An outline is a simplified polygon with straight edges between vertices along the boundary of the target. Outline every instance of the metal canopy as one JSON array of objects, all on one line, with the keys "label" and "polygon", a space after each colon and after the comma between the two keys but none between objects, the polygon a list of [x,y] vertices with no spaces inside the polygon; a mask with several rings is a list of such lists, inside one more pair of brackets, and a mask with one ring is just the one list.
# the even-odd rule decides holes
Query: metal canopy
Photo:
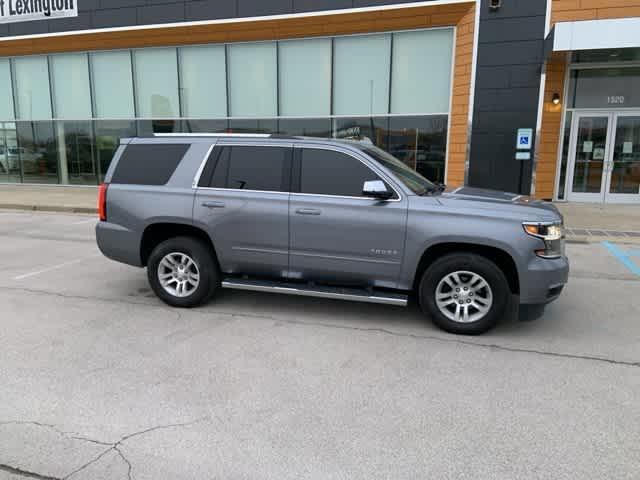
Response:
[{"label": "metal canopy", "polygon": [[590,50],[640,47],[640,17],[628,18],[582,21],[556,23],[546,40],[546,52]]}]

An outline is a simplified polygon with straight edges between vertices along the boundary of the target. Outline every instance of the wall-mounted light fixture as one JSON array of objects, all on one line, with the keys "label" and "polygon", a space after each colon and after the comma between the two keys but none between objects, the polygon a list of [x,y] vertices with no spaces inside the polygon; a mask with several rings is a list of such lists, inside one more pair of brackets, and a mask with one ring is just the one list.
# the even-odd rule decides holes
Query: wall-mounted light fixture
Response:
[{"label": "wall-mounted light fixture", "polygon": [[559,105],[560,103],[560,97],[559,93],[554,93],[552,99],[552,103],[555,105]]},{"label": "wall-mounted light fixture", "polygon": [[502,0],[489,0],[489,8],[491,11],[495,11],[499,9],[502,5]]}]

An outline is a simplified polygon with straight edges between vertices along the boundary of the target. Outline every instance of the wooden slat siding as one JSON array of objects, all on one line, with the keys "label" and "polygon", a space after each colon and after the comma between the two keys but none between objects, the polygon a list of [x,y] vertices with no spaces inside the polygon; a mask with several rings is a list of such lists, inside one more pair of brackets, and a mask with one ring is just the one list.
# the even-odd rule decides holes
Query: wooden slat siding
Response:
[{"label": "wooden slat siding", "polygon": [[553,0],[552,9],[552,24],[563,21],[593,20],[597,19],[620,18],[640,16],[640,0]]},{"label": "wooden slat siding", "polygon": [[556,175],[556,169],[563,105],[554,105],[552,101],[554,93],[559,93],[562,98],[564,89],[566,58],[564,53],[556,53],[547,63],[547,73],[544,97],[543,115],[540,135],[541,139],[538,152],[538,161],[536,171],[536,198],[549,199],[553,198]]},{"label": "wooden slat siding", "polygon": [[[564,53],[557,53],[547,62],[547,78],[545,89],[542,126],[541,127],[541,142],[538,154],[538,162],[536,170],[536,197],[548,199],[552,198],[556,182],[558,150],[561,136],[561,122],[563,105],[555,106],[552,102],[553,93],[559,93],[562,97],[564,90],[566,59]],[[552,25],[558,22],[634,17],[640,15],[640,0],[553,0],[551,20]]]},{"label": "wooden slat siding", "polygon": [[95,50],[105,50],[159,46],[283,39],[318,36],[342,35],[347,34],[445,26],[455,26],[463,19],[473,3],[469,3],[394,9],[379,11],[270,20],[266,19],[252,22],[232,22],[220,24],[172,27],[163,27],[141,30],[127,30],[112,32],[101,32],[40,38],[11,40],[3,41],[0,37],[0,56],[5,56]]},{"label": "wooden slat siding", "polygon": [[467,153],[469,101],[471,81],[472,54],[473,50],[475,19],[475,4],[469,8],[457,24],[455,66],[452,93],[452,106],[450,114],[450,122],[449,141],[447,149],[448,155],[446,185],[459,186],[464,185],[465,162]]},{"label": "wooden slat siding", "polygon": [[474,39],[475,1],[471,0],[467,3],[392,9],[381,11],[247,22],[234,22],[221,24],[125,31],[93,33],[42,38],[0,41],[0,56],[12,56],[81,51],[102,50],[231,42],[288,39],[318,36],[327,36],[435,27],[456,26],[456,47],[452,99],[451,128],[449,134],[447,176],[446,183],[455,186],[463,185],[468,133],[467,128],[471,79],[472,52]]}]

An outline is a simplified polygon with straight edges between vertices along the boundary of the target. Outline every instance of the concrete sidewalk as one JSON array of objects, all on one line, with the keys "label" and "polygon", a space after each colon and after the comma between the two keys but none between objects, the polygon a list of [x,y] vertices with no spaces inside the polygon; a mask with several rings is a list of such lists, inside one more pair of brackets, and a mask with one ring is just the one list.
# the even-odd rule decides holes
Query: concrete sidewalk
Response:
[{"label": "concrete sidewalk", "polygon": [[97,187],[78,187],[15,185],[0,185],[0,209],[29,210],[81,213],[97,213]]},{"label": "concrete sidewalk", "polygon": [[[640,242],[640,205],[610,205],[567,203],[556,204],[565,217],[565,223],[569,229],[568,236],[574,240],[598,241],[604,239],[613,238],[617,241],[625,241]],[[0,208],[7,209],[32,210],[84,213],[97,213],[97,187],[32,186],[28,185],[0,185]]]}]

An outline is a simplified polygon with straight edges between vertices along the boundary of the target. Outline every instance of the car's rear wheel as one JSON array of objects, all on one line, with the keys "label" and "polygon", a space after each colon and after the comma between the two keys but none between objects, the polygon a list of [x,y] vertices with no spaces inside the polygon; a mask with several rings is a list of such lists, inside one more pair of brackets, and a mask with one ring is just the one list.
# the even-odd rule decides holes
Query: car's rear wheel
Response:
[{"label": "car's rear wheel", "polygon": [[190,237],[176,237],[164,241],[154,248],[149,258],[147,268],[148,280],[155,294],[166,303],[174,307],[190,308],[198,306],[209,300],[218,288],[220,281],[219,267],[209,247],[203,242],[198,239]]},{"label": "car's rear wheel", "polygon": [[432,319],[437,326],[451,333],[473,335],[484,333],[496,325],[503,315],[509,299],[510,291],[506,277],[500,268],[487,258],[475,254],[461,253],[454,253],[437,260],[424,273],[419,288],[419,298],[421,307]]}]

